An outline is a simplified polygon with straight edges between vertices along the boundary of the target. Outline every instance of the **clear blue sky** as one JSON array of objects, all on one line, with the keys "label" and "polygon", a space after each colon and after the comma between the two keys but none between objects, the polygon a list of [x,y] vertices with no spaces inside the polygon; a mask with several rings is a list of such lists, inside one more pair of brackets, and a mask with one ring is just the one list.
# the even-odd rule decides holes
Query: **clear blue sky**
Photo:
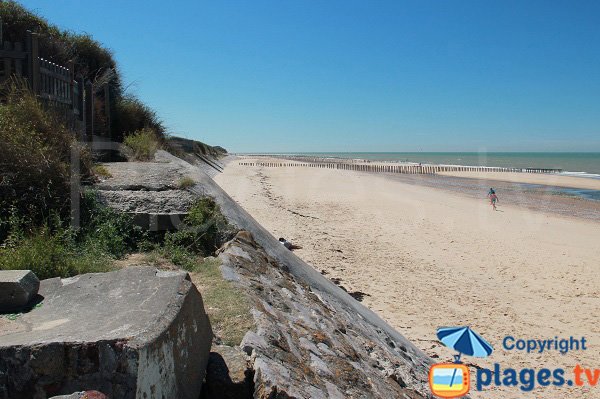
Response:
[{"label": "clear blue sky", "polygon": [[99,1],[63,0],[30,0],[22,3],[61,27],[88,33],[113,50],[129,89],[158,111],[172,133],[220,145],[237,152],[272,151],[600,151],[600,1],[459,1],[341,0],[204,1],[110,0]]}]

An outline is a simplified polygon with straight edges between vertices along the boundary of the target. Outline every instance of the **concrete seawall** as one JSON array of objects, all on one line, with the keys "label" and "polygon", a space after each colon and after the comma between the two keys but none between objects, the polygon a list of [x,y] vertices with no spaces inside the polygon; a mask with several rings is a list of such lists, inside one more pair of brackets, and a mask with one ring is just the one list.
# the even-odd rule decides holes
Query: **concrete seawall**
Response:
[{"label": "concrete seawall", "polygon": [[[364,327],[360,332],[361,336],[365,337],[377,347],[395,350],[398,367],[404,370],[412,378],[406,383],[422,397],[429,397],[427,385],[428,379],[427,375],[429,366],[432,362],[429,357],[400,334],[372,311],[357,301],[291,252],[284,247],[263,227],[259,224],[227,194],[205,173],[168,153],[161,152],[158,156],[163,161],[169,161],[187,169],[189,174],[199,183],[189,190],[200,196],[211,196],[219,205],[222,212],[229,222],[239,229],[248,231],[267,256],[273,259],[295,278],[298,283],[307,286],[326,303],[361,320]],[[380,378],[387,379],[383,373]],[[365,393],[366,397],[373,397]]]}]

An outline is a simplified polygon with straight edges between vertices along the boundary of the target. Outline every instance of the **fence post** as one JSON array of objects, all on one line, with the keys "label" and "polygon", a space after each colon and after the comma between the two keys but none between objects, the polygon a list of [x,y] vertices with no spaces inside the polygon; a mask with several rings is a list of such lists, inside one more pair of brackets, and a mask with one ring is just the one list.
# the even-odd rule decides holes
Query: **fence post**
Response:
[{"label": "fence post", "polygon": [[[4,74],[6,79],[10,78],[10,77],[12,73],[12,65],[13,61],[12,58],[6,57],[4,57],[3,62],[4,70]],[[10,42],[7,41],[2,43],[3,44],[3,48],[6,52],[10,52],[12,50],[12,46]]]},{"label": "fence post", "polygon": [[[16,59],[14,60],[15,68],[15,73],[18,77],[22,77],[23,75],[23,60],[21,59]],[[23,50],[23,43],[21,42],[16,42],[15,44],[14,42],[14,47],[15,51],[22,52]]]},{"label": "fence post", "polygon": [[109,85],[105,83],[104,88],[104,106],[106,125],[106,131],[107,137],[108,137],[112,138],[111,133],[111,126],[110,105],[110,97],[109,99],[110,92]]},{"label": "fence post", "polygon": [[30,31],[27,31],[27,40],[28,62],[28,76],[31,87],[32,92],[36,95],[40,94],[40,69],[39,50],[39,46],[38,35]]},{"label": "fence post", "polygon": [[85,134],[87,141],[91,142],[93,137],[94,131],[94,109],[93,102],[94,98],[93,89],[93,85],[91,81],[87,80],[85,84],[84,95],[84,101],[85,123]]}]

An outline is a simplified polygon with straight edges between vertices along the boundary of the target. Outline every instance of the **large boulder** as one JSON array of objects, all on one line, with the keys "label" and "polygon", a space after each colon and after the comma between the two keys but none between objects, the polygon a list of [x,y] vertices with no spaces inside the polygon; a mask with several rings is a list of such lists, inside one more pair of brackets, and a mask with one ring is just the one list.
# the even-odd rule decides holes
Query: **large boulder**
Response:
[{"label": "large boulder", "polygon": [[130,267],[115,272],[86,274],[67,279],[56,278],[42,281],[39,293],[43,298],[42,305],[16,318],[17,327],[0,330],[0,399],[43,398],[80,391],[97,390],[112,398],[198,398],[207,365],[212,338],[212,331],[199,293],[185,272],[173,271],[166,272],[149,267]]}]

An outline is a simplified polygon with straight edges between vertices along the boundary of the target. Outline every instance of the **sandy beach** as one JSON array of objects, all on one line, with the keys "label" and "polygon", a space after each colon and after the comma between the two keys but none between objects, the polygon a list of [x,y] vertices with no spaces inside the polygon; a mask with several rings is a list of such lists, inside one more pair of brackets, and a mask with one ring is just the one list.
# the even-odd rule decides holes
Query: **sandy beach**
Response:
[{"label": "sandy beach", "polygon": [[[304,248],[294,251],[298,256],[354,294],[428,354],[442,361],[451,361],[453,352],[437,343],[435,332],[439,326],[469,325],[491,342],[496,351],[487,359],[467,358],[466,363],[489,368],[495,363],[514,368],[565,368],[569,378],[573,366],[599,367],[600,351],[600,275],[598,271],[600,223],[589,218],[544,210],[535,210],[507,199],[501,201],[497,213],[491,210],[483,192],[478,196],[434,187],[432,181],[421,186],[414,176],[409,182],[384,174],[371,174],[331,169],[246,167],[233,160],[214,180],[276,237],[283,237]],[[502,349],[502,340],[508,335],[520,338],[586,337],[590,349],[561,354],[556,351],[532,354]],[[596,398],[598,388],[551,388],[527,393],[515,388],[502,388],[473,393],[474,398],[502,398],[565,397]],[[582,200],[589,215],[599,213],[598,204]],[[541,184],[538,179],[527,183]]]}]

